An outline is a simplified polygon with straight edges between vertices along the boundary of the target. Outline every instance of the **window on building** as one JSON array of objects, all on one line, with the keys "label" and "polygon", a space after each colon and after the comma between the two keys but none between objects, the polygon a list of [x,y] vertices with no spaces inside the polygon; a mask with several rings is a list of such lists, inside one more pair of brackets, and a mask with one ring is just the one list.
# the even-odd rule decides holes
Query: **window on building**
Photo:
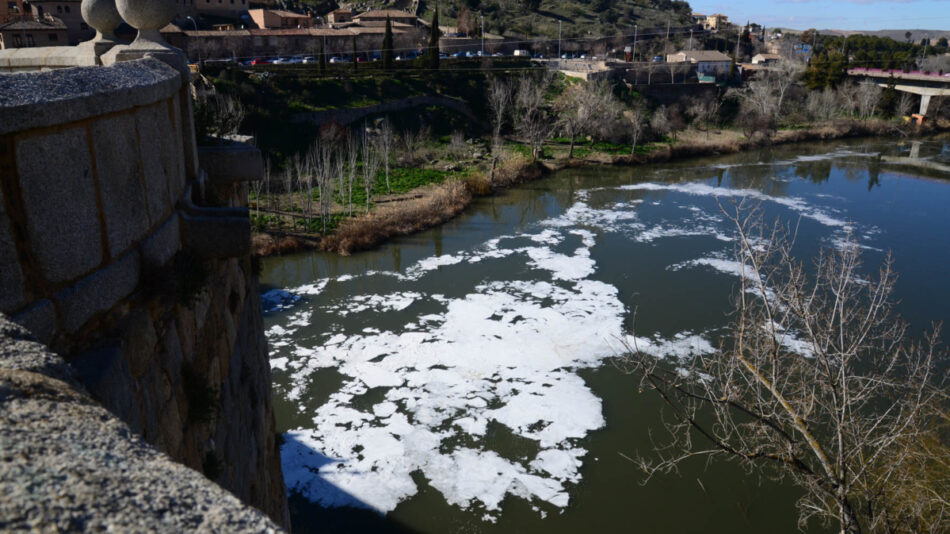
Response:
[{"label": "window on building", "polygon": [[34,38],[32,34],[27,34],[26,37],[26,46],[29,47],[34,47],[35,43]]},{"label": "window on building", "polygon": [[62,14],[63,10],[63,7],[61,6],[56,6],[56,9],[58,14]]},{"label": "window on building", "polygon": [[13,35],[13,47],[16,48],[21,48],[23,45],[22,37],[19,35]]},{"label": "window on building", "polygon": [[68,6],[64,6],[65,13],[69,14],[71,10],[70,6],[66,5]]},{"label": "window on building", "polygon": [[54,33],[50,33],[52,34],[48,34],[48,39],[50,42],[54,42],[58,41],[58,35]]}]

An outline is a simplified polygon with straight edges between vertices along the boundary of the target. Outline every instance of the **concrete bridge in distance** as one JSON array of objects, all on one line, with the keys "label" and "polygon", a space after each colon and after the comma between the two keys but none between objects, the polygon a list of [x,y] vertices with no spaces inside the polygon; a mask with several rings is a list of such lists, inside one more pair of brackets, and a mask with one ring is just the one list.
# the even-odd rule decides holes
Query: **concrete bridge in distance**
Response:
[{"label": "concrete bridge in distance", "polygon": [[868,68],[854,68],[848,70],[848,76],[867,80],[886,88],[892,84],[895,90],[920,96],[921,100],[918,114],[921,118],[926,117],[932,97],[950,97],[950,73],[942,74],[920,71],[905,72],[901,70],[873,69]]}]

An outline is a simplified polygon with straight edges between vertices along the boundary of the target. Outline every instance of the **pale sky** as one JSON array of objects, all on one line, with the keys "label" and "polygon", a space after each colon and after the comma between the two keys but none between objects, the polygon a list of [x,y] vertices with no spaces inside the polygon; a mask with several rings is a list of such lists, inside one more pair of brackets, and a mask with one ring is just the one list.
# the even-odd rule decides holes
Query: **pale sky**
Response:
[{"label": "pale sky", "polygon": [[801,29],[808,28],[854,30],[909,29],[950,30],[950,0],[725,0],[688,0],[695,12],[704,14],[721,13],[727,15],[733,23],[742,24],[748,19],[768,27],[779,27]]}]

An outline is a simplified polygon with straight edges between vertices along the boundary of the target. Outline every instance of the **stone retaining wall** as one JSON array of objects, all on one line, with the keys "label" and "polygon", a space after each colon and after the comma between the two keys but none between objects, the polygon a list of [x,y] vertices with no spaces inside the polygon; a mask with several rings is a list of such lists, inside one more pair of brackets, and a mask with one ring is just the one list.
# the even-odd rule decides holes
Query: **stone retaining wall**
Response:
[{"label": "stone retaining wall", "polygon": [[484,124],[483,120],[475,116],[465,103],[459,100],[439,95],[425,95],[390,101],[375,105],[353,108],[348,108],[295,114],[291,120],[298,123],[309,123],[318,126],[334,121],[344,125],[350,124],[370,115],[394,112],[421,106],[439,106],[451,109],[464,115],[477,124]]}]

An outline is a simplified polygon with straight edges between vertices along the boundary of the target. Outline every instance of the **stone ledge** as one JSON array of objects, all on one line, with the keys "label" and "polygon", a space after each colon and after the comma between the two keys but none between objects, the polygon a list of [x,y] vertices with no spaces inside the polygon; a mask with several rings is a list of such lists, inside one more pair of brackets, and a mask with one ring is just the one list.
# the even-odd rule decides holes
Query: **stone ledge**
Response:
[{"label": "stone ledge", "polygon": [[199,473],[171,460],[132,433],[128,427],[91,399],[75,381],[66,362],[30,338],[28,332],[0,317],[0,413],[4,414],[0,434],[5,460],[0,463],[0,523],[5,530],[20,531],[240,532],[273,533],[282,530],[259,511],[244,504]]},{"label": "stone ledge", "polygon": [[238,142],[230,141],[225,141],[218,145],[204,146],[198,146],[199,165],[206,172],[211,182],[217,184],[226,184],[261,180],[264,173],[263,159],[259,149],[253,146]]},{"label": "stone ledge", "polygon": [[63,46],[55,47],[38,47],[0,50],[0,71],[7,69],[18,71],[87,66],[93,66],[98,64],[94,51],[77,47]]},{"label": "stone ledge", "polygon": [[159,60],[148,58],[105,67],[84,67],[41,72],[18,73],[0,76],[0,134],[4,134],[68,123],[148,104],[171,98],[181,88],[182,78],[178,72]]},{"label": "stone ledge", "polygon": [[133,292],[138,284],[140,272],[140,259],[137,251],[133,251],[110,265],[95,272],[58,294],[55,298],[59,306],[64,330],[69,333],[75,333],[90,319],[98,313],[108,311],[118,302]]}]

